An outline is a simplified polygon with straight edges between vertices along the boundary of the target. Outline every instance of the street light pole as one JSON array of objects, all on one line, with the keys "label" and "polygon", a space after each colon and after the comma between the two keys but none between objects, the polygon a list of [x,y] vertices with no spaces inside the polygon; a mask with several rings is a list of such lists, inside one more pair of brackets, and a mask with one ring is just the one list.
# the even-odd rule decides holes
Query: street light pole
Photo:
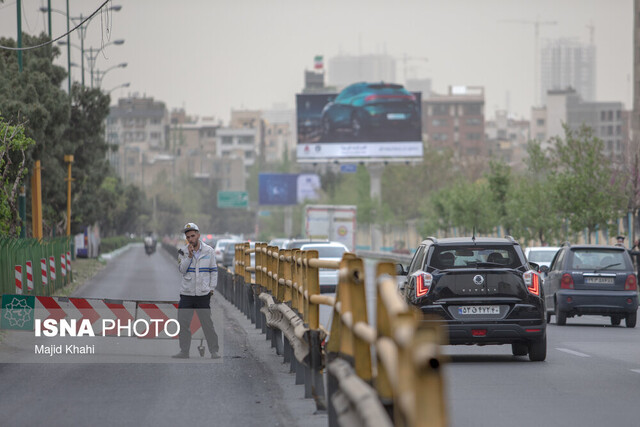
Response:
[{"label": "street light pole", "polygon": [[17,53],[18,57],[18,62],[19,72],[23,72],[23,57],[21,47],[22,49],[22,26],[21,11],[22,7],[21,0],[17,0],[16,4],[17,6],[17,45],[18,49],[19,49]]},{"label": "street light pole", "polygon": [[68,76],[68,92],[71,100],[71,70],[70,47],[71,49],[70,40],[70,25],[69,4],[69,0],[66,0],[66,4],[67,30],[67,42]]},{"label": "street light pole", "polygon": [[50,41],[52,38],[52,18],[51,11],[52,13],[51,4],[51,0],[48,0],[48,33]]},{"label": "street light pole", "polygon": [[[85,87],[84,56],[84,41],[86,28],[83,24],[80,28],[81,44],[81,80],[83,89]],[[80,16],[80,21],[82,22],[83,20],[82,13]]]},{"label": "street light pole", "polygon": [[95,74],[96,76],[96,87],[101,87],[104,76],[110,71],[117,68],[126,68],[128,64],[128,63],[124,62],[126,63],[121,63],[117,65],[113,66],[109,68],[104,71],[96,70]]}]

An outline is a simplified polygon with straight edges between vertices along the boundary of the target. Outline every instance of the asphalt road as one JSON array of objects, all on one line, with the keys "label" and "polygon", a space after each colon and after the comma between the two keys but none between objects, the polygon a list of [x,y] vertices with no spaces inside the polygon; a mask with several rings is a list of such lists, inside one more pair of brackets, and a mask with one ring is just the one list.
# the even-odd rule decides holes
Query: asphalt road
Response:
[{"label": "asphalt road", "polygon": [[[138,340],[134,338],[121,338],[129,343],[119,347],[115,337],[91,338],[102,341],[96,346],[96,355],[102,363],[91,363],[86,356],[78,363],[56,363],[52,361],[35,360],[32,332],[9,332],[0,346],[0,356],[29,363],[0,363],[0,426],[30,426],[39,425],[58,426],[81,425],[104,426],[171,426],[182,425],[255,426],[326,425],[326,416],[313,414],[315,406],[312,400],[302,398],[304,394],[302,386],[295,386],[294,377],[266,341],[263,335],[232,306],[221,298],[214,296],[212,308],[222,319],[215,324],[222,343],[223,359],[217,360],[196,357],[195,344],[192,345],[191,360],[176,360],[169,357],[179,350],[177,340]],[[161,250],[148,258],[142,247],[135,247],[114,260],[95,278],[76,292],[77,297],[137,299],[152,301],[178,300],[179,278],[175,262]]]}]

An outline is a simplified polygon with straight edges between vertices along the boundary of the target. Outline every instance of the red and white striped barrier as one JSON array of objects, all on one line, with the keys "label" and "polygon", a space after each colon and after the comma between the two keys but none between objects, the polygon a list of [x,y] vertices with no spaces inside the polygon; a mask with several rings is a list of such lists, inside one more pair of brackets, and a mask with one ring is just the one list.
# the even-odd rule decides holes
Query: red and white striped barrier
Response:
[{"label": "red and white striped barrier", "polygon": [[27,285],[28,291],[32,291],[34,286],[33,283],[32,261],[26,261],[27,282]]},{"label": "red and white striped barrier", "polygon": [[22,294],[23,292],[22,279],[22,266],[20,265],[15,265],[15,279],[16,293],[18,294]]},{"label": "red and white striped barrier", "polygon": [[47,273],[46,258],[42,258],[40,261],[41,267],[42,285],[46,287],[48,283]]},{"label": "red and white striped barrier", "polygon": [[49,259],[50,277],[52,281],[55,281],[56,279],[56,273],[55,258],[54,256],[50,256]]},{"label": "red and white striped barrier", "polygon": [[67,270],[71,275],[71,255],[69,251],[66,254],[66,260]]},{"label": "red and white striped barrier", "polygon": [[64,279],[66,276],[66,264],[65,255],[63,254],[60,255],[61,270],[61,274]]}]

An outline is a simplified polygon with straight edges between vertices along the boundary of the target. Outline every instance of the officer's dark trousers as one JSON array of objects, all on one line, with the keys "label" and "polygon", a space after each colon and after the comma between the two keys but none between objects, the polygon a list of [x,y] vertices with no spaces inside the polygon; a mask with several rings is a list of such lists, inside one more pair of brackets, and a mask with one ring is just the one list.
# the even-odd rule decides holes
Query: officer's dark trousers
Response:
[{"label": "officer's dark trousers", "polygon": [[180,295],[178,315],[178,320],[180,327],[179,340],[181,351],[185,353],[189,353],[192,336],[190,327],[193,316],[194,308],[198,316],[211,353],[217,352],[219,348],[218,341],[218,337],[214,329],[211,318],[210,301],[211,295],[197,296]]}]

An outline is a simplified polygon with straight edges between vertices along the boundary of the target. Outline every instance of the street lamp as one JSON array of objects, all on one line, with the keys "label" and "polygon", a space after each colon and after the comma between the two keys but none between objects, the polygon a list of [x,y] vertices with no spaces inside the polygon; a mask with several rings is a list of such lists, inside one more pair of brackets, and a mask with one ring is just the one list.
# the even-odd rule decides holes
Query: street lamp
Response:
[{"label": "street lamp", "polygon": [[109,94],[113,91],[120,88],[125,88],[130,86],[130,83],[128,82],[117,86],[113,88],[108,91],[107,90],[107,94]]},{"label": "street lamp", "polygon": [[109,68],[104,71],[96,70],[95,75],[96,73],[96,87],[100,87],[102,83],[102,80],[107,73],[112,70],[118,68],[126,68],[128,64],[128,63],[124,62]]},{"label": "street lamp", "polygon": [[[69,16],[69,2],[67,1],[67,12],[56,9],[50,8],[50,0],[47,8],[42,6],[39,10],[44,13],[48,13],[49,19],[49,36],[51,39],[51,12],[55,12],[67,17],[67,33],[69,33],[69,20],[73,21],[75,26],[76,22],[81,22],[79,35],[81,42],[81,48],[80,46],[82,57],[81,63],[82,73],[82,86],[85,87],[84,72],[84,40],[86,36],[86,30],[89,24],[95,15],[88,19],[86,23],[83,22],[85,18],[81,15],[78,17],[73,17]],[[70,49],[71,45],[70,40],[70,35],[67,35],[67,45],[68,65],[70,60]],[[107,11],[120,11],[123,7],[119,5],[115,5],[104,9]],[[69,81],[69,93],[71,86],[71,66],[68,67],[69,75],[68,79]]]},{"label": "street lamp", "polygon": [[[89,54],[88,59],[90,60],[91,80],[91,88],[95,87],[94,86],[93,81],[95,62],[99,53],[105,48],[110,45],[120,45],[124,44],[125,40],[123,39],[119,39],[107,43],[102,46],[101,49],[95,49],[92,47],[89,48]],[[95,55],[94,53],[95,50]]]}]

